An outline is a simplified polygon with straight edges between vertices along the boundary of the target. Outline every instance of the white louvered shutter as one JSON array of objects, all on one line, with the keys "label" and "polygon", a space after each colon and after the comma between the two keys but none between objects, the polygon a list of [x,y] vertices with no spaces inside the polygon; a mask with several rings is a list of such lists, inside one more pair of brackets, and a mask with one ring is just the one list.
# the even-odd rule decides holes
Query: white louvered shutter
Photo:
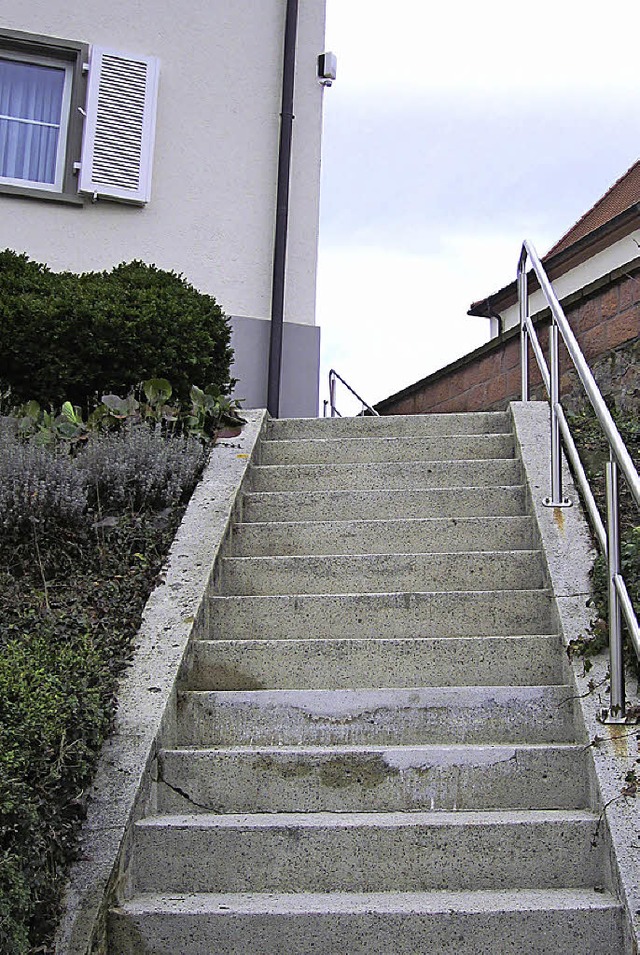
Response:
[{"label": "white louvered shutter", "polygon": [[91,52],[86,115],[78,187],[81,194],[144,205],[150,199],[152,163],[159,68],[159,61],[152,57],[137,57],[94,46]]}]

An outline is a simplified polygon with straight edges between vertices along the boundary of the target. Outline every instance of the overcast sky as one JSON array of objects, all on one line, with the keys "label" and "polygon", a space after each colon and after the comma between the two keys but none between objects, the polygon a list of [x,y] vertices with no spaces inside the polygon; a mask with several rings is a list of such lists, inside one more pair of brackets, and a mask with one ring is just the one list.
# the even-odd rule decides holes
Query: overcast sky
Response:
[{"label": "overcast sky", "polygon": [[[621,0],[595,5],[565,0],[527,4],[494,0],[439,3],[422,0],[327,0],[326,47],[338,55],[338,80],[325,94],[325,106],[317,318],[322,334],[321,400],[327,397],[327,372],[332,365],[371,403],[398,391],[488,340],[488,320],[465,316],[470,304],[513,280],[522,239],[529,238],[542,255],[640,155],[640,3]],[[341,411],[356,411],[339,394]]]}]

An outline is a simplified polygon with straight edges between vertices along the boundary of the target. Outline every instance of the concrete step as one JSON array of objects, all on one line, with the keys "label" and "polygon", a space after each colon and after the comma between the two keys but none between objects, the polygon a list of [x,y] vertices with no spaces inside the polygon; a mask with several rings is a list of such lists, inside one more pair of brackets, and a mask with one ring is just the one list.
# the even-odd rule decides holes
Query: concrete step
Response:
[{"label": "concrete step", "polygon": [[364,745],[562,743],[576,741],[572,691],[567,685],[521,687],[485,686],[350,689],[346,690],[183,691],[178,694],[177,745],[204,747],[247,745],[266,746],[289,745],[313,746],[328,745]]},{"label": "concrete step", "polygon": [[440,414],[346,418],[292,419],[270,420],[268,428],[268,438],[275,440],[351,437],[380,436],[400,437],[500,433],[510,432],[512,427],[510,415],[505,412],[466,414]]},{"label": "concrete step", "polygon": [[486,591],[498,582],[503,590],[521,589],[525,587],[544,587],[545,579],[540,551],[513,551],[509,552],[436,554],[397,554],[228,558],[222,560],[218,586],[219,592],[229,595],[320,594],[379,593],[385,590],[404,591]]},{"label": "concrete step", "polygon": [[511,434],[453,435],[426,437],[341,437],[336,439],[270,440],[262,443],[260,461],[261,465],[330,464],[418,461],[432,461],[498,458],[512,458],[514,454],[514,442]]},{"label": "concrete step", "polygon": [[375,638],[386,638],[546,634],[557,632],[553,598],[548,591],[527,588],[520,590],[498,590],[446,593],[412,592],[340,595],[288,595],[245,597],[216,596],[209,600],[209,636],[213,639]]},{"label": "concrete step", "polygon": [[521,685],[562,683],[563,673],[560,639],[553,634],[509,637],[366,639],[220,640],[194,641],[188,669],[183,677],[183,688],[199,690],[311,689],[344,689],[376,686],[397,687],[463,685]]},{"label": "concrete step", "polygon": [[449,488],[473,486],[478,487],[519,484],[521,480],[521,469],[519,461],[512,459],[491,459],[482,461],[473,460],[422,462],[400,462],[369,464],[316,465],[310,464],[294,465],[252,466],[250,474],[251,490],[258,492],[296,491],[369,490],[379,489],[390,490],[409,488]]},{"label": "concrete step", "polygon": [[440,518],[491,517],[524,515],[526,511],[526,499],[524,487],[520,484],[491,487],[429,488],[386,490],[336,490],[320,491],[248,492],[243,495],[241,513],[243,522],[256,522],[291,521],[293,516],[298,521],[341,521]]},{"label": "concrete step", "polygon": [[532,518],[526,517],[494,517],[484,518],[457,518],[413,520],[295,521],[276,523],[238,523],[233,528],[230,548],[233,556],[312,555],[451,552],[478,550],[534,549],[537,544]]},{"label": "concrete step", "polygon": [[134,825],[134,859],[132,881],[135,892],[379,892],[441,890],[455,885],[458,890],[489,889],[587,887],[603,882],[604,857],[602,839],[592,846],[598,824],[597,816],[583,810],[518,811],[483,812],[301,813],[158,815],[141,820]]},{"label": "concrete step", "polygon": [[163,813],[333,812],[460,811],[499,809],[572,809],[586,806],[585,747],[573,745],[553,746],[451,746],[435,747],[241,747],[212,750],[165,750],[159,754],[158,812]]},{"label": "concrete step", "polygon": [[110,913],[111,955],[140,955],[140,938],[144,938],[152,955],[273,955],[308,955],[317,951],[319,955],[453,955],[513,955],[517,953],[536,955],[620,955],[623,949],[621,908],[607,892],[590,889],[535,889],[493,891],[410,893],[310,893],[141,895]]}]

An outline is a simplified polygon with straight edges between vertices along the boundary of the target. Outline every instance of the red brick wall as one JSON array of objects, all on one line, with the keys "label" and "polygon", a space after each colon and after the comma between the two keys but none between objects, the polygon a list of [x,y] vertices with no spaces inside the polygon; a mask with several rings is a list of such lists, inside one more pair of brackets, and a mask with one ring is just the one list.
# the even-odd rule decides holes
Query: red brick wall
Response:
[{"label": "red brick wall", "polygon": [[[640,325],[640,266],[635,265],[636,274],[615,273],[605,283],[568,298],[563,305],[571,326],[604,394],[629,407],[640,406],[640,372],[638,368]],[[504,335],[392,397],[377,404],[381,414],[406,414],[503,410],[511,400],[520,400],[520,331],[511,330]],[[582,391],[571,362],[561,345],[561,392],[569,405],[578,406],[582,403]],[[531,397],[541,398],[545,395],[535,360],[529,355]],[[548,319],[544,315],[535,322],[544,352],[548,354]]]}]

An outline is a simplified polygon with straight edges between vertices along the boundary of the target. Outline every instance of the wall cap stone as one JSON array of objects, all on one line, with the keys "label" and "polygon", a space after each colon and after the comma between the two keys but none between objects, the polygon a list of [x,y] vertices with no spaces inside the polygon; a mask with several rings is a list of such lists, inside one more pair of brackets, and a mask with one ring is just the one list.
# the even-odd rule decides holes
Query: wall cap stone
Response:
[{"label": "wall cap stone", "polygon": [[[593,665],[587,676],[582,658],[573,657],[566,665],[568,681],[576,689],[572,700],[568,701],[584,729],[586,748],[593,762],[593,800],[600,813],[598,828],[593,837],[608,839],[613,886],[624,906],[626,918],[625,953],[637,953],[640,940],[640,854],[638,850],[638,816],[637,799],[622,796],[627,772],[637,770],[638,748],[638,725],[604,725],[597,719],[608,698],[605,693],[608,670],[608,651],[591,658]],[[556,605],[564,646],[588,633],[593,613],[587,603],[591,595],[589,572],[596,554],[575,486],[563,457],[563,493],[574,502],[572,507],[559,509],[545,507],[541,502],[550,492],[550,442],[549,409],[547,402],[512,402],[509,407],[514,421],[516,441],[520,454]],[[627,696],[632,705],[638,703],[638,696],[629,692],[634,680],[630,679],[627,686]]]}]

